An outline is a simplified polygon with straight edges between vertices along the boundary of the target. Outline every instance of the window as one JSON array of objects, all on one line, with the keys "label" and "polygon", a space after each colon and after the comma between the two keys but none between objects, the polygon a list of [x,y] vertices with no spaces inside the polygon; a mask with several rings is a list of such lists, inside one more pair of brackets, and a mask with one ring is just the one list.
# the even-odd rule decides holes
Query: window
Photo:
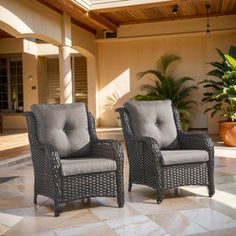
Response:
[{"label": "window", "polygon": [[9,56],[4,56],[0,57],[0,110],[7,112],[16,112],[23,111],[23,84],[22,61],[22,57],[17,55],[18,56],[7,55]]},{"label": "window", "polygon": [[7,64],[7,59],[5,58],[0,58],[0,110],[8,110],[9,105],[8,104],[8,87]]}]

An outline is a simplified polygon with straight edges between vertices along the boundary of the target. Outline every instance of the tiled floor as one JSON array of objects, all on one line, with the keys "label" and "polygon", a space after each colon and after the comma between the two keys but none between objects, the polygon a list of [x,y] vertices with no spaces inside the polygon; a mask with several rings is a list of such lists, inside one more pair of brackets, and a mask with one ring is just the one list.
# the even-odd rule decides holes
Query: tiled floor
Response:
[{"label": "tiled floor", "polygon": [[22,129],[17,130],[13,129],[15,130],[4,130],[3,134],[0,134],[0,161],[1,161],[17,157],[17,156],[21,156],[26,154],[29,153],[29,148],[28,135],[26,130],[20,130]]},{"label": "tiled floor", "polygon": [[97,235],[109,236],[116,235],[123,235],[127,236],[138,235],[143,236],[147,235],[182,236],[186,235],[219,236],[236,236],[236,150],[233,148],[226,148],[220,143],[216,141],[216,165],[215,172],[216,194],[211,198],[208,197],[206,187],[189,186],[165,192],[165,197],[163,201],[160,205],[156,204],[155,195],[155,191],[147,187],[139,185],[134,185],[131,193],[127,193],[128,164],[126,158],[125,165],[125,204],[124,208],[117,208],[116,199],[108,198],[94,198],[89,201],[85,200],[72,203],[63,206],[60,217],[53,217],[53,202],[45,197],[39,196],[37,206],[33,206],[33,171],[31,162],[29,161],[12,166],[5,167],[0,169],[0,235],[13,236],[42,235],[47,236],[58,235],[63,236],[86,235],[90,236]]}]

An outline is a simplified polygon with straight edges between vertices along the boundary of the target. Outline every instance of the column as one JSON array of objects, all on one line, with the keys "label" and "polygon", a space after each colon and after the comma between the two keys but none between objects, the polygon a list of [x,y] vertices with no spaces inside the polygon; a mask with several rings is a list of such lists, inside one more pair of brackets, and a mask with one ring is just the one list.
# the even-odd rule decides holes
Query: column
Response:
[{"label": "column", "polygon": [[59,66],[60,86],[60,103],[62,104],[67,103],[71,103],[73,102],[73,98],[72,93],[73,95],[72,86],[72,81],[71,60],[70,56],[71,44],[71,18],[67,14],[63,13],[62,20],[62,44],[59,48]]}]

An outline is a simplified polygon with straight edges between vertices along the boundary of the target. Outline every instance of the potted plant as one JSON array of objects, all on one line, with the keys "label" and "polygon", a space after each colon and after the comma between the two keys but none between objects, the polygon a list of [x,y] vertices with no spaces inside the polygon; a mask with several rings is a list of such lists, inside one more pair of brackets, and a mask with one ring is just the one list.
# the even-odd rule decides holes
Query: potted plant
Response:
[{"label": "potted plant", "polygon": [[204,98],[201,100],[206,103],[212,103],[213,101],[213,106],[205,110],[204,112],[211,111],[212,118],[216,113],[221,112],[224,117],[226,121],[220,122],[220,136],[224,142],[225,145],[230,146],[236,146],[236,46],[231,46],[228,54],[224,54],[218,49],[216,49],[222,59],[222,62],[213,62],[209,63],[216,68],[206,74],[215,78],[213,79],[206,79],[201,82],[209,91],[204,94]]},{"label": "potted plant", "polygon": [[196,102],[190,99],[191,92],[197,89],[197,86],[192,84],[185,85],[190,82],[194,80],[189,77],[184,77],[176,78],[174,74],[173,67],[171,71],[170,67],[173,63],[179,61],[180,57],[173,55],[164,55],[158,60],[155,69],[145,71],[138,74],[138,78],[141,78],[148,74],[154,75],[154,80],[152,80],[153,84],[146,84],[140,87],[141,91],[145,94],[139,94],[134,97],[135,100],[163,100],[168,99],[172,101],[172,103],[177,109],[180,115],[181,126],[183,130],[187,131],[189,122],[186,118],[192,113],[192,109],[193,105],[196,105]]}]

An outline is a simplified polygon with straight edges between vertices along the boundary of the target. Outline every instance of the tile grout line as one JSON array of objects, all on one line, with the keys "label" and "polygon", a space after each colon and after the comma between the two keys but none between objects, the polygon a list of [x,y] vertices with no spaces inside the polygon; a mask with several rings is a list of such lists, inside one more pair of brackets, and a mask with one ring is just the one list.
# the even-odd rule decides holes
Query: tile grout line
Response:
[{"label": "tile grout line", "polygon": [[31,159],[31,153],[28,153],[26,154],[12,158],[5,160],[0,161],[0,168],[2,167],[14,165],[19,163],[24,162]]}]

